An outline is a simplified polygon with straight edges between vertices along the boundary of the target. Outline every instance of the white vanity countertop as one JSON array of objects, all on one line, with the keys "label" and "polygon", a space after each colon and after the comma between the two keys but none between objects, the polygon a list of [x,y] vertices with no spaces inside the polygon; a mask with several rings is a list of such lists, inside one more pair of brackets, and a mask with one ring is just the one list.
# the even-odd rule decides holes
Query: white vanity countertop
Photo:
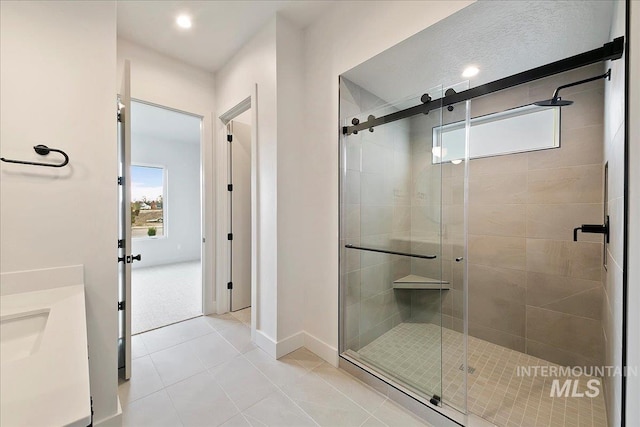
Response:
[{"label": "white vanity countertop", "polygon": [[[32,325],[30,330],[42,330],[27,346],[30,350],[16,352],[16,348],[23,349],[15,342],[4,341],[0,358],[0,425],[9,427],[20,426],[88,426],[91,422],[91,413],[87,337],[84,288],[82,281],[82,266],[73,266],[70,275],[59,271],[18,272],[2,274],[2,284],[0,294],[0,317],[5,328],[12,318],[40,317],[36,321],[41,325],[46,320],[44,327]],[[47,284],[36,283],[45,278],[49,279]],[[9,329],[5,329],[5,339],[9,340]]]}]

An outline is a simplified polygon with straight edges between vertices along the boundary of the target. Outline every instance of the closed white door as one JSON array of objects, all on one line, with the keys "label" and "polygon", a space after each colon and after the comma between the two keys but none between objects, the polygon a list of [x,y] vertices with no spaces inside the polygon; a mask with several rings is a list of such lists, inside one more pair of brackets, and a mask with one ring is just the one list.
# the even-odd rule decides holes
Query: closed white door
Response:
[{"label": "closed white door", "polygon": [[231,216],[231,232],[233,236],[231,243],[231,280],[232,284],[230,310],[235,311],[251,306],[251,300],[251,163],[251,126],[237,121],[233,121],[229,127],[232,133],[232,140],[229,147],[231,188],[230,194]]}]

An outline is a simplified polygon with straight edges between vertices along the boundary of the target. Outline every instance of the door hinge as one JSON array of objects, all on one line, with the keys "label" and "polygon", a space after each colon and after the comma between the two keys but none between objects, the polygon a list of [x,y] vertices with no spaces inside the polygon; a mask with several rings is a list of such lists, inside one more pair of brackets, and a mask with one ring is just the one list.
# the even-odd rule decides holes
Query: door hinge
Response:
[{"label": "door hinge", "polygon": [[228,282],[227,285],[227,289],[231,290],[232,288],[233,290],[233,284],[232,282]]},{"label": "door hinge", "polygon": [[233,233],[228,233],[228,240],[233,240]]},{"label": "door hinge", "polygon": [[229,135],[231,134],[227,135],[227,140],[228,142],[232,142],[233,138],[233,135]]},{"label": "door hinge", "polygon": [[126,306],[125,301],[119,301],[118,304],[118,311],[124,311]]},{"label": "door hinge", "polygon": [[118,246],[116,247],[121,248],[125,247],[124,246],[124,242],[123,239],[118,239]]},{"label": "door hinge", "polygon": [[124,185],[124,177],[120,176],[118,178],[118,185]]},{"label": "door hinge", "polygon": [[227,186],[227,190],[231,192],[232,190],[233,192],[233,184],[228,184]]}]

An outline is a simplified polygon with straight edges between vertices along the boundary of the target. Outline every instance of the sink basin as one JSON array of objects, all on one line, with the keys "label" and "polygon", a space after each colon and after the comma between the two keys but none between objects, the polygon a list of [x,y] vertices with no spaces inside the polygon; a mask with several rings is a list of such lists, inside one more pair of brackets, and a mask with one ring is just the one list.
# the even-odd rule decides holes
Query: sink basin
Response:
[{"label": "sink basin", "polygon": [[83,427],[92,424],[88,355],[83,265],[0,273],[0,426],[56,426]]},{"label": "sink basin", "polygon": [[0,317],[0,360],[2,364],[28,357],[38,351],[40,344],[47,322],[49,315],[49,309],[44,309],[14,314]]}]

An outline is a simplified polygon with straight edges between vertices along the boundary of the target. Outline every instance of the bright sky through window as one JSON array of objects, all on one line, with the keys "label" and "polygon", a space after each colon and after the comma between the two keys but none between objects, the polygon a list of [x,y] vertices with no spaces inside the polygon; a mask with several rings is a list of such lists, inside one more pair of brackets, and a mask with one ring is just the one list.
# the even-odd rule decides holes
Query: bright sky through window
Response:
[{"label": "bright sky through window", "polygon": [[140,201],[144,199],[151,201],[159,198],[163,196],[163,169],[154,167],[132,166],[131,169],[131,197],[132,201]]}]

